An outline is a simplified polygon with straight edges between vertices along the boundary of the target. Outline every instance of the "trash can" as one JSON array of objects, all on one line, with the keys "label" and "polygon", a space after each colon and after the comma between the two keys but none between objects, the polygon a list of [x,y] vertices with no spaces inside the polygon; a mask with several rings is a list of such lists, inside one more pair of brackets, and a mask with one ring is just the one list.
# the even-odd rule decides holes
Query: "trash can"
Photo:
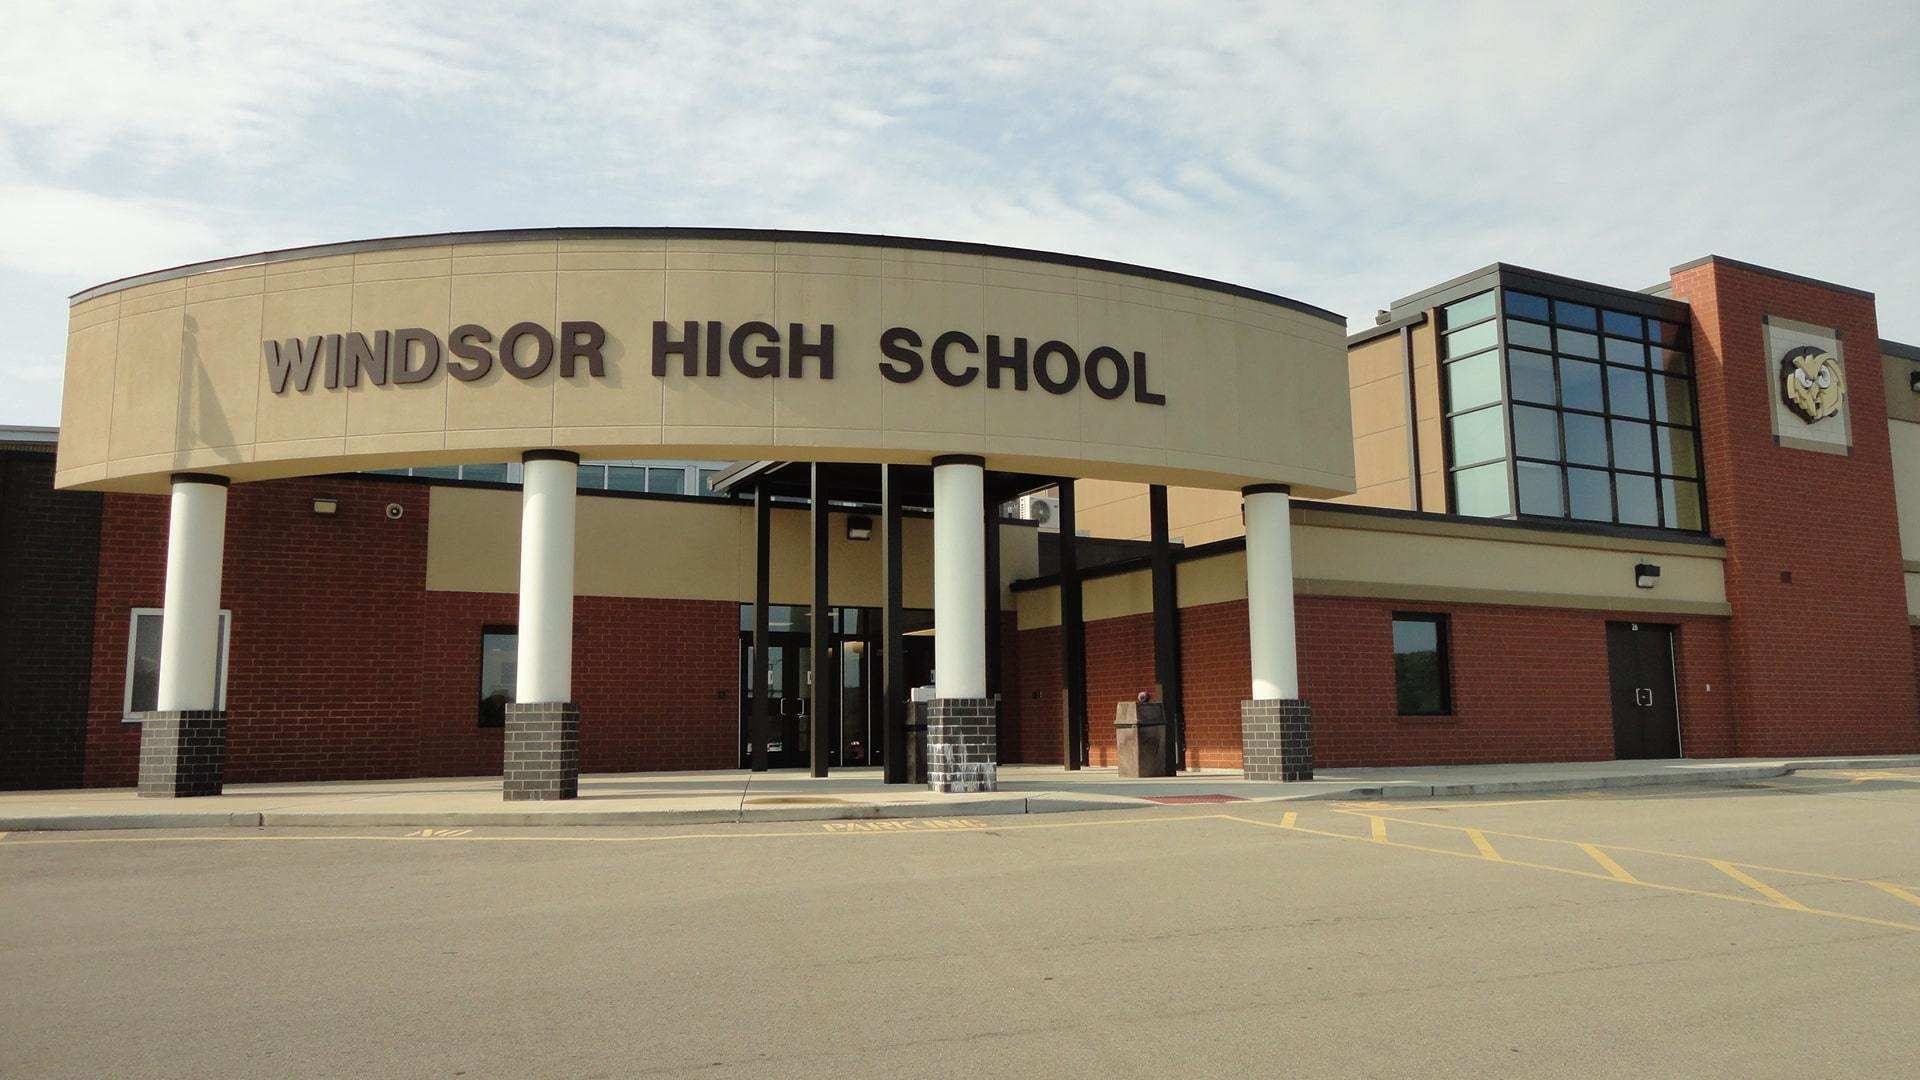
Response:
[{"label": "trash can", "polygon": [[1171,731],[1167,723],[1165,705],[1161,702],[1123,702],[1117,705],[1115,740],[1118,775],[1123,778],[1170,776],[1168,746]]},{"label": "trash can", "polygon": [[909,702],[908,721],[904,728],[906,737],[905,741],[908,783],[928,784],[927,737],[928,728],[927,717],[927,703],[923,699]]}]

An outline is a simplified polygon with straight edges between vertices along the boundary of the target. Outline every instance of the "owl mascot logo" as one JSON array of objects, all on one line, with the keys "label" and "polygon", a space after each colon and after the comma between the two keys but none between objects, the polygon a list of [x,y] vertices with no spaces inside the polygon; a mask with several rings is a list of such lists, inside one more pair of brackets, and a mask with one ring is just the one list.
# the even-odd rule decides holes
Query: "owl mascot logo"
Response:
[{"label": "owl mascot logo", "polygon": [[1845,390],[1843,373],[1837,359],[1826,350],[1815,346],[1801,346],[1788,351],[1781,360],[1782,400],[1790,410],[1808,424],[1836,415],[1840,409]]}]

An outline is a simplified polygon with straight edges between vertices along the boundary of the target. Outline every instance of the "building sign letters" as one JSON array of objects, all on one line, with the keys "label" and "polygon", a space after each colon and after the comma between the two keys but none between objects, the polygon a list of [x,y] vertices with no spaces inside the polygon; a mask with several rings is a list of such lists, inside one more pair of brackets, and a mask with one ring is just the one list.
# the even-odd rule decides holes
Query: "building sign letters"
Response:
[{"label": "building sign letters", "polygon": [[[555,368],[560,378],[605,377],[607,332],[593,321],[563,321],[556,333],[540,323],[518,322],[496,336],[488,327],[468,323],[453,329],[445,342],[428,329],[414,328],[328,334],[261,342],[270,387],[275,394],[346,387],[424,384],[444,373],[467,383],[486,377],[497,366],[514,379],[534,379]],[[927,336],[909,327],[892,327],[880,333],[878,370],[890,383],[909,384],[927,375],[955,389],[983,382],[987,388],[1066,395],[1083,386],[1099,398],[1163,406],[1167,398],[1150,387],[1147,354],[1100,345],[1082,354],[1066,342],[987,334],[984,343],[958,329]],[[835,378],[835,327],[792,323],[784,329],[757,320],[729,328],[718,321],[655,322],[652,329],[651,372],[656,378]]]}]

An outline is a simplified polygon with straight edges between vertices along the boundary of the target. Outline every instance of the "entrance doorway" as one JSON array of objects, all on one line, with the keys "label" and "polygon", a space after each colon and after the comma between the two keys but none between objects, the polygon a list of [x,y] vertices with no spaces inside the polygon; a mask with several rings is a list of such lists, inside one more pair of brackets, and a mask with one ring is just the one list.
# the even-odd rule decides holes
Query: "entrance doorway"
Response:
[{"label": "entrance doorway", "polygon": [[1607,637],[1616,759],[1678,758],[1681,754],[1674,652],[1674,626],[1644,623],[1608,622]]},{"label": "entrance doorway", "polygon": [[[877,662],[881,654],[878,610],[870,608],[833,608],[827,670],[832,682],[825,690],[829,767],[877,765],[883,760],[885,733],[881,687],[883,674]],[[808,768],[811,742],[811,681],[810,612],[801,606],[772,605],[769,612],[768,709],[771,731],[767,741],[767,764],[770,769]],[[751,767],[753,745],[752,606],[743,604],[739,667],[740,691],[739,744],[741,768]],[[907,686],[911,687],[932,681],[932,636],[918,632],[903,638]],[[910,608],[905,614],[907,627],[918,628],[931,625],[931,612]]]}]

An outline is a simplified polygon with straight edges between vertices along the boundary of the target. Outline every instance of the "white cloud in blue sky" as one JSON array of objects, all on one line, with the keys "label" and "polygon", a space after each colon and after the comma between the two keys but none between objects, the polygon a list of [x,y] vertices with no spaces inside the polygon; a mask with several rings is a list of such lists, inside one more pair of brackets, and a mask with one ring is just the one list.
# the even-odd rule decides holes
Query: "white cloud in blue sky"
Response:
[{"label": "white cloud in blue sky", "polygon": [[811,228],[930,236],[1069,251],[1227,279],[1342,311],[1357,329],[1392,298],[1499,259],[1634,288],[1663,280],[1669,266],[1711,251],[1876,291],[1884,337],[1920,339],[1920,10],[1910,3],[1325,5],[1226,3],[666,3],[641,5],[329,3],[107,5],[14,0],[0,21],[0,422],[56,423],[68,293],[100,281],[178,263],[272,248],[390,234],[546,225],[711,225]]}]

